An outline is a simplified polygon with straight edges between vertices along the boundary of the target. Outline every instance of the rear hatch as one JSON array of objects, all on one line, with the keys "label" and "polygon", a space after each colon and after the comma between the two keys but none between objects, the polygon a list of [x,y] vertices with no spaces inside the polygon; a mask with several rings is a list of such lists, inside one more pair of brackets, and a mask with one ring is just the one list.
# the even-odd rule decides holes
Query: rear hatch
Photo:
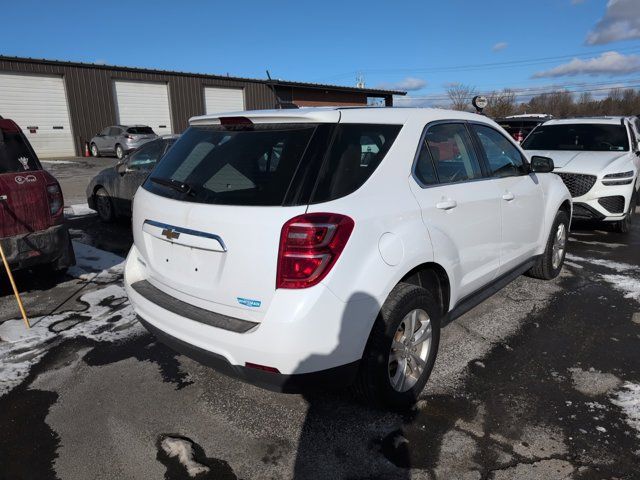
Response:
[{"label": "rear hatch", "polygon": [[10,120],[0,120],[0,199],[0,237],[5,237],[28,233],[45,229],[52,225],[49,196],[47,189],[49,185],[57,185],[53,177],[42,169],[34,152],[15,123]]},{"label": "rear hatch", "polygon": [[306,212],[309,203],[321,203],[350,193],[362,185],[377,166],[391,144],[379,141],[382,134],[395,138],[400,126],[373,126],[339,123],[340,111],[318,112],[321,118],[292,117],[288,118],[254,118],[234,117],[221,119],[221,124],[194,125],[187,130],[160,162],[135,196],[133,224],[135,243],[145,262],[148,280],[162,290],[192,304],[224,314],[260,322],[275,293],[281,232],[287,221]]},{"label": "rear hatch", "polygon": [[183,299],[202,307],[225,314],[258,321],[272,299],[275,289],[280,230],[287,220],[305,212],[310,189],[315,181],[312,171],[321,158],[318,154],[326,145],[331,126],[307,122],[272,124],[255,124],[235,119],[229,124],[191,127],[162,159],[135,197],[134,220],[135,243],[146,261],[149,281],[170,294],[178,293],[188,297]]}]

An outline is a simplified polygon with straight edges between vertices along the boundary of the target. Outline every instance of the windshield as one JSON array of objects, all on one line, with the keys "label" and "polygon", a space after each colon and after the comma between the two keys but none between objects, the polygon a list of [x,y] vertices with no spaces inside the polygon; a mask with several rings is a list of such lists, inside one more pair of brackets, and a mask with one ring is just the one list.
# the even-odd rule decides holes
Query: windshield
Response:
[{"label": "windshield", "polygon": [[127,129],[127,133],[132,134],[143,134],[147,135],[148,134],[153,135],[154,131],[149,127],[131,127]]},{"label": "windshield", "polygon": [[530,150],[609,151],[628,151],[629,147],[626,130],[623,125],[601,124],[561,124],[557,125],[543,125],[534,130],[523,143],[523,149]]},{"label": "windshield", "polygon": [[350,194],[364,184],[383,159],[402,127],[395,125],[342,124],[259,124],[237,128],[226,128],[220,125],[190,127],[158,163],[150,179],[145,182],[144,188],[158,195],[193,202],[229,205],[259,205],[263,206],[296,205],[329,201]]},{"label": "windshield", "polygon": [[0,174],[39,170],[40,168],[35,156],[20,133],[15,131],[3,129],[0,124]]}]

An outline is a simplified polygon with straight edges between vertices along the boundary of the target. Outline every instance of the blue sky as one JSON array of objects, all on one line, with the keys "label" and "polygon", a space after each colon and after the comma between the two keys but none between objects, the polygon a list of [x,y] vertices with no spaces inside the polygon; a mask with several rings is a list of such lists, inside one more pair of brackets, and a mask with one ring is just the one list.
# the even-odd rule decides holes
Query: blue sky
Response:
[{"label": "blue sky", "polygon": [[509,87],[543,89],[556,85],[599,93],[613,85],[640,85],[640,0],[524,0],[370,1],[364,2],[326,0],[322,2],[249,0],[230,2],[196,0],[139,2],[111,0],[98,2],[71,0],[62,2],[10,1],[2,9],[3,39],[0,54],[11,55],[264,78],[267,67],[274,77],[293,80],[354,85],[357,72],[362,72],[368,87],[408,88],[415,102],[437,103],[449,84],[457,82],[472,85],[482,92]]}]

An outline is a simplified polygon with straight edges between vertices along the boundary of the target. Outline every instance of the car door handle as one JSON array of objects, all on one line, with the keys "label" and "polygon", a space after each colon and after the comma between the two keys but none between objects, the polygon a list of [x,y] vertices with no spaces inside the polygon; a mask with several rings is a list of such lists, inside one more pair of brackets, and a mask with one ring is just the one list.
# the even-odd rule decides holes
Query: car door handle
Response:
[{"label": "car door handle", "polygon": [[436,204],[436,208],[443,210],[448,210],[453,209],[457,207],[457,203],[456,201],[451,199],[446,199],[448,200],[443,200],[437,203]]},{"label": "car door handle", "polygon": [[514,194],[510,192],[506,192],[506,193],[502,195],[502,199],[506,201],[511,201],[515,199],[515,195]]}]

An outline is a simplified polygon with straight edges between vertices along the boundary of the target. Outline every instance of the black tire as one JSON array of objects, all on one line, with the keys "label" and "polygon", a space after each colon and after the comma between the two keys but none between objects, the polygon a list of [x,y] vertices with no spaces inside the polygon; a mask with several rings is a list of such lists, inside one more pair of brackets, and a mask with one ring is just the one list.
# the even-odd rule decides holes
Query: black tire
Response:
[{"label": "black tire", "polygon": [[613,230],[619,233],[628,234],[631,230],[632,220],[635,215],[635,211],[637,202],[637,195],[638,194],[634,193],[631,198],[629,208],[623,220],[618,221],[613,224]]},{"label": "black tire", "polygon": [[115,152],[116,156],[119,160],[122,160],[124,158],[125,154],[123,147],[121,145],[117,144],[115,148]]},{"label": "black tire", "polygon": [[94,204],[99,217],[103,222],[110,223],[116,219],[114,203],[108,193],[104,188],[99,187],[94,194]]},{"label": "black tire", "polygon": [[92,143],[90,147],[91,153],[93,157],[100,157],[100,153],[95,143]]},{"label": "black tire", "polygon": [[[561,209],[556,215],[554,222],[550,231],[545,250],[534,266],[527,273],[528,276],[539,279],[550,280],[557,277],[562,269],[566,253],[567,240],[569,229],[569,215]],[[560,225],[564,225],[565,239],[562,253],[559,261],[555,266],[553,261],[554,251],[554,243],[560,227]]]},{"label": "black tire", "polygon": [[[395,409],[405,409],[415,404],[431,373],[436,358],[440,335],[441,309],[431,293],[426,289],[412,284],[400,283],[392,291],[383,306],[370,334],[360,366],[357,378],[352,388],[357,398],[366,403],[380,407]],[[398,335],[398,331],[408,314],[416,309],[423,310],[428,316],[431,326],[431,341],[429,349],[424,360],[425,365],[419,377],[407,391],[398,391],[392,384],[391,372],[392,368],[390,362],[392,342]]]}]

